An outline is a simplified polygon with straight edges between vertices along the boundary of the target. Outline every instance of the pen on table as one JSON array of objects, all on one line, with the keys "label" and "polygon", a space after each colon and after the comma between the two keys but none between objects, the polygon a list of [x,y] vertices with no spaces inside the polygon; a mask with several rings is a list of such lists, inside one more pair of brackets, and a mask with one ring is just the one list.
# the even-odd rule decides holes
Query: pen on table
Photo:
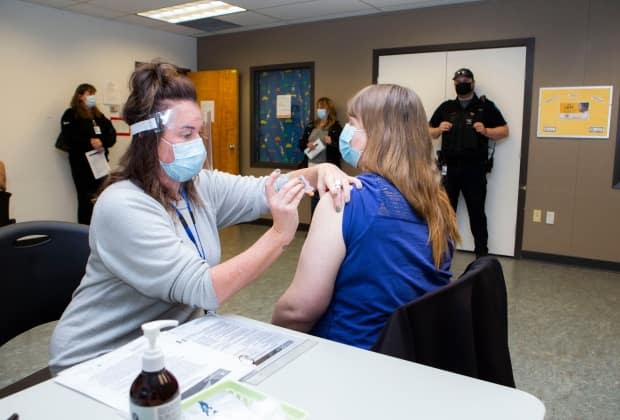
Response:
[{"label": "pen on table", "polygon": [[292,340],[288,340],[270,351],[261,357],[255,360],[253,364],[256,366],[260,365],[262,363],[281,351],[285,348],[292,344]]}]

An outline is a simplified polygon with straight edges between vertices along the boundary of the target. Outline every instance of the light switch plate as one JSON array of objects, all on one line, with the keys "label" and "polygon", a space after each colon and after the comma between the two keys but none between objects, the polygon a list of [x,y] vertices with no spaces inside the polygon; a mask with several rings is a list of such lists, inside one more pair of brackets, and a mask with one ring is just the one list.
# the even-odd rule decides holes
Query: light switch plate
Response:
[{"label": "light switch plate", "polygon": [[546,224],[554,224],[555,216],[555,212],[553,211],[547,211],[546,214]]},{"label": "light switch plate", "polygon": [[540,223],[542,220],[542,211],[539,209],[534,209],[533,212],[533,222]]}]

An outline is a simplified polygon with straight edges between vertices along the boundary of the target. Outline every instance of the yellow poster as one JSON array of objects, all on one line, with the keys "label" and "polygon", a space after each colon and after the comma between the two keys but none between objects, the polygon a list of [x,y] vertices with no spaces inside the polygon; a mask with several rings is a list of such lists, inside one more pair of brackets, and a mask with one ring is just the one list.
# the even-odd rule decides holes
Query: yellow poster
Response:
[{"label": "yellow poster", "polygon": [[609,138],[609,132],[612,102],[613,86],[586,86],[582,87],[572,87],[540,88],[537,133],[537,137],[550,138],[588,138],[605,139]]}]

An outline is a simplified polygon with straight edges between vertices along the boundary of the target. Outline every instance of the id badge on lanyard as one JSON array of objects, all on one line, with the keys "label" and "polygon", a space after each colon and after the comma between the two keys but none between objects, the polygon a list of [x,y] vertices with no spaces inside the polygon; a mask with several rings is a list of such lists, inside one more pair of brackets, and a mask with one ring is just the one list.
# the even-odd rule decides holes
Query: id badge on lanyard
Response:
[{"label": "id badge on lanyard", "polygon": [[100,128],[97,124],[95,120],[93,120],[93,127],[95,135],[101,135],[102,133]]}]

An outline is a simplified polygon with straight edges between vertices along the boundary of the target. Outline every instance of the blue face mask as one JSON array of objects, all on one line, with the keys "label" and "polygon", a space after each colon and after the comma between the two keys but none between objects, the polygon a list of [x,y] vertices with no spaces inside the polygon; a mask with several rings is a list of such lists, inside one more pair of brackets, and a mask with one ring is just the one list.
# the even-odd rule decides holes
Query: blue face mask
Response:
[{"label": "blue face mask", "polygon": [[341,132],[339,139],[339,148],[342,155],[343,160],[352,166],[357,167],[361,154],[361,152],[352,148],[351,141],[355,133],[358,129],[347,123]]},{"label": "blue face mask", "polygon": [[85,103],[88,108],[93,108],[96,104],[96,100],[94,95],[88,95],[86,98]]},{"label": "blue face mask", "polygon": [[174,160],[170,163],[160,162],[160,164],[168,176],[176,182],[184,182],[190,179],[199,173],[203,166],[207,155],[202,138],[198,137],[194,139],[183,143],[171,144],[162,138],[163,141],[172,147],[174,156]]},{"label": "blue face mask", "polygon": [[319,119],[323,120],[327,120],[328,114],[327,115],[327,110],[323,108],[319,108],[316,110],[316,114]]}]

